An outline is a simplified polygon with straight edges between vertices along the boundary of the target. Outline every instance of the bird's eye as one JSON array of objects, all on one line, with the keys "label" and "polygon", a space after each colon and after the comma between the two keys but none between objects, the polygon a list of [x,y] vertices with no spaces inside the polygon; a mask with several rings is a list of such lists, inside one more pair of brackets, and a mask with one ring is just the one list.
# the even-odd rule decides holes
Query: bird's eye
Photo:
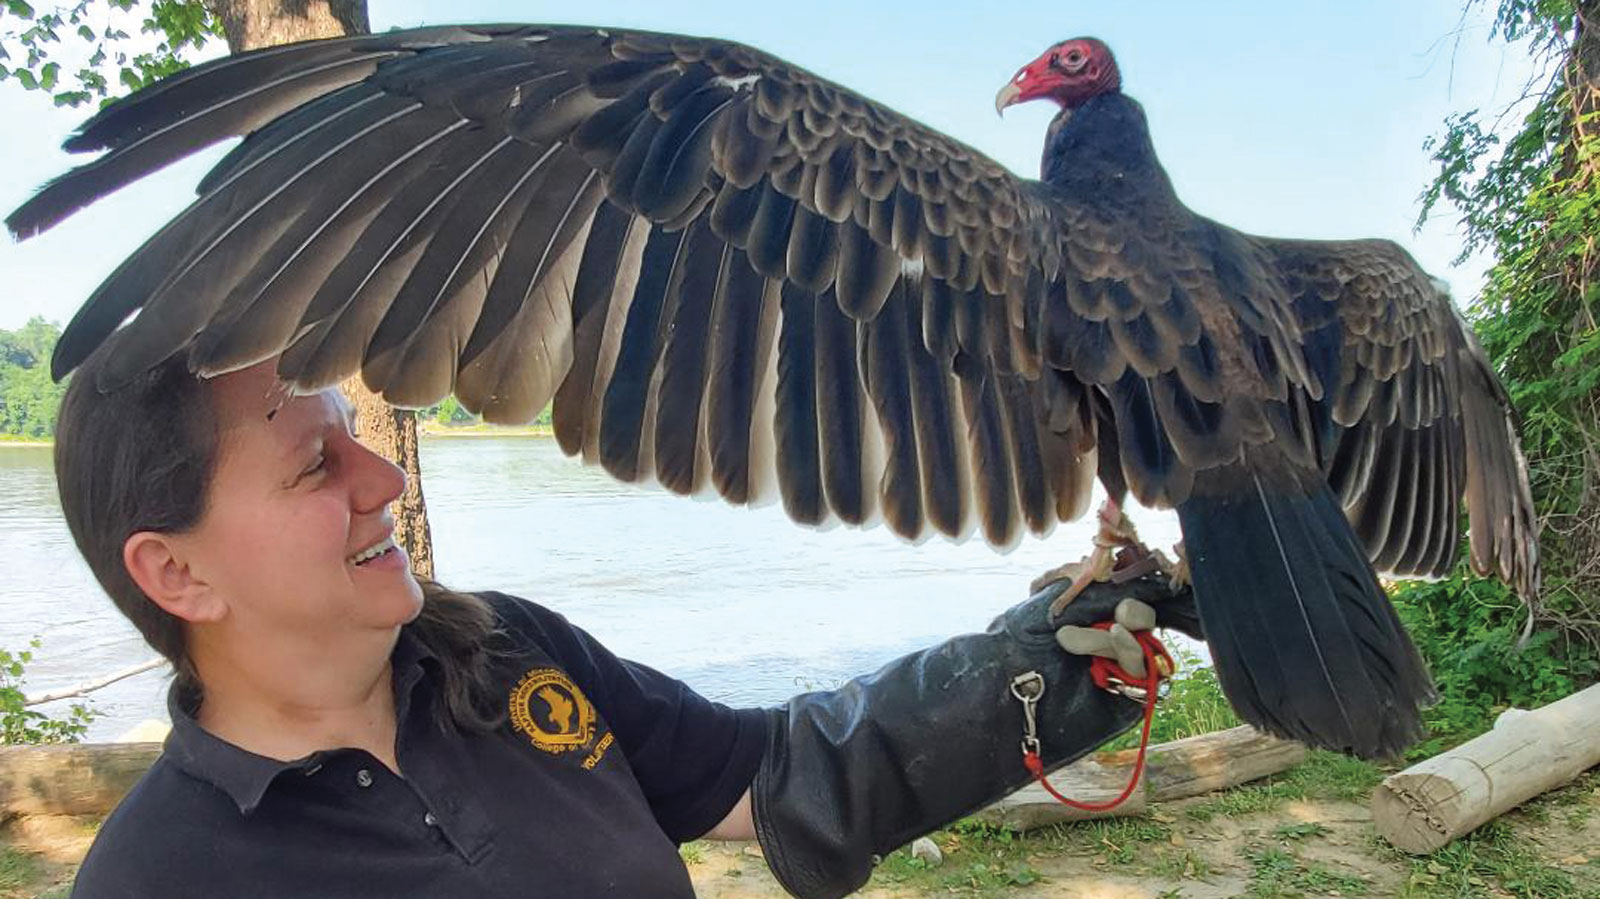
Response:
[{"label": "bird's eye", "polygon": [[1083,55],[1080,51],[1074,50],[1067,53],[1065,58],[1065,62],[1068,67],[1075,69],[1082,66],[1084,59]]}]

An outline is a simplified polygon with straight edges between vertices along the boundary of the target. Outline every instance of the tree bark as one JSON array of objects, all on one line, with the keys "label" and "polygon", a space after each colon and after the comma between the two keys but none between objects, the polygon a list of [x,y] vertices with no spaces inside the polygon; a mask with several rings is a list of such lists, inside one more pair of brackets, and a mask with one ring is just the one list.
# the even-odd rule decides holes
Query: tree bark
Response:
[{"label": "tree bark", "polygon": [[208,0],[207,6],[222,25],[231,52],[238,53],[258,48],[306,40],[369,33],[370,28],[365,0]]},{"label": "tree bark", "polygon": [[[430,580],[434,575],[433,555],[422,486],[415,412],[393,408],[354,377],[341,387],[355,410],[357,429],[364,443],[402,468],[406,475],[406,489],[393,506],[396,542],[406,550],[415,573]],[[365,0],[206,0],[208,8],[222,25],[231,52],[236,53],[291,42],[369,33],[370,28]]]}]

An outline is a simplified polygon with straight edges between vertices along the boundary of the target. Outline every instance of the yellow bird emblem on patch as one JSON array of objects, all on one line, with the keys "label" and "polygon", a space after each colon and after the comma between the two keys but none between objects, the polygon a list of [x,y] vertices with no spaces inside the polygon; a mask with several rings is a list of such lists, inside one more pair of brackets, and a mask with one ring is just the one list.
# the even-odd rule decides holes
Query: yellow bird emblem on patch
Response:
[{"label": "yellow bird emblem on patch", "polygon": [[573,703],[552,686],[546,686],[538,690],[537,694],[549,707],[548,719],[555,727],[557,733],[569,733],[572,728]]},{"label": "yellow bird emblem on patch", "polygon": [[526,672],[510,692],[508,709],[513,727],[528,737],[535,747],[554,754],[573,752],[591,753],[595,764],[613,739],[607,733],[601,746],[597,746],[598,716],[592,703],[564,671],[550,667],[537,667]]}]

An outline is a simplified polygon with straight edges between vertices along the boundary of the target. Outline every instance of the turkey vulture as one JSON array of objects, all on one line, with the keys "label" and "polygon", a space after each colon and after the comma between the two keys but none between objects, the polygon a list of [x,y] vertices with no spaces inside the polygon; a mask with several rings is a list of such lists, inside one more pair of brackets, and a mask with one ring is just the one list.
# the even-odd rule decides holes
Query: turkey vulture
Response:
[{"label": "turkey vulture", "polygon": [[1084,513],[1096,475],[1113,496],[1178,510],[1206,634],[1225,690],[1246,719],[1274,733],[1365,756],[1392,755],[1416,737],[1431,682],[1374,573],[1443,575],[1459,552],[1458,501],[1468,501],[1472,563],[1531,596],[1537,588],[1535,524],[1505,392],[1449,299],[1398,246],[1382,241],[1313,242],[1247,236],[1182,206],[1154,153],[1141,107],[1124,94],[1111,52],[1091,38],[1058,43],[1006,85],[997,105],[1044,97],[1058,102],[1038,181],[1020,178],[963,144],[775,57],[732,42],[604,28],[513,26],[427,28],[272,48],[212,62],[173,76],[99,112],[65,146],[108,153],[50,183],[6,221],[23,238],[179,157],[234,135],[247,137],[201,181],[198,200],[115,270],[67,327],[53,361],[59,378],[107,342],[106,388],[180,352],[204,375],[277,357],[280,376],[304,390],[326,387],[356,373],[396,405],[425,406],[450,393],[491,421],[527,421],[551,401],[559,444],[628,482],[651,478],[679,494],[714,490],[732,504],[777,499],[799,523],[882,521],[906,538],[980,531],[999,546]]}]

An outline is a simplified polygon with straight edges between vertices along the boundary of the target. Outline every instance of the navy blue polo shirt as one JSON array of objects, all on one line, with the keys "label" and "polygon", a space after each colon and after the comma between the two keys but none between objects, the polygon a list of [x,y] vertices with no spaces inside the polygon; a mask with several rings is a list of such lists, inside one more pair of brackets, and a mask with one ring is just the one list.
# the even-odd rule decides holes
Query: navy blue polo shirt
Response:
[{"label": "navy blue polo shirt", "polygon": [[555,612],[503,594],[484,594],[499,618],[508,650],[496,666],[511,714],[492,734],[463,734],[436,723],[438,662],[403,629],[392,658],[400,777],[362,749],[328,749],[288,763],[252,754],[201,730],[180,696],[168,695],[173,727],[161,757],[106,821],[78,875],[73,895],[82,899],[204,897],[590,897],[693,897],[693,891],[675,844],[700,836],[726,816],[752,780],[765,745],[765,715],[759,710],[736,710],[708,701],[677,680],[617,657]]}]

